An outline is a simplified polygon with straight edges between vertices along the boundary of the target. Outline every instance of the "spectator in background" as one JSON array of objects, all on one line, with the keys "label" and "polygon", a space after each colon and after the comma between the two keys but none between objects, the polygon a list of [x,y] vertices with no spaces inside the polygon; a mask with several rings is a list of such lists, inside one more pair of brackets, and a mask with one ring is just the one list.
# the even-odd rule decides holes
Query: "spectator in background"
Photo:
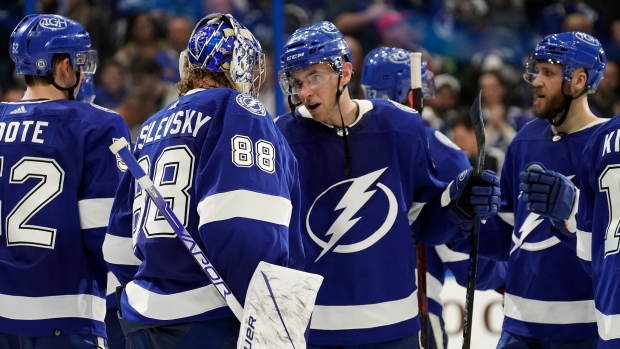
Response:
[{"label": "spectator in background", "polygon": [[[131,87],[141,89],[148,90],[151,95],[154,99],[157,111],[165,106],[179,98],[179,93],[177,87],[172,83],[160,79],[161,73],[161,69],[157,62],[153,59],[145,58],[138,58],[131,62],[130,67],[131,83]],[[178,62],[176,68],[178,72]]]},{"label": "spectator in background", "polygon": [[4,102],[13,102],[21,100],[23,96],[25,89],[25,88],[16,85],[12,85],[4,91],[2,98],[3,103]]},{"label": "spectator in background", "polygon": [[599,14],[591,7],[582,0],[556,0],[556,2],[542,9],[535,24],[535,33],[534,42],[538,42],[543,37],[555,33],[563,32],[562,27],[565,19],[569,14],[578,13],[586,17],[591,24],[595,26],[599,18]]},{"label": "spectator in background", "polygon": [[107,8],[103,6],[98,6],[91,5],[92,1],[78,0],[67,0],[67,17],[75,20],[84,25],[86,31],[90,34],[92,41],[92,48],[98,50],[98,59],[102,62],[112,56],[117,48],[116,43],[115,28],[114,23],[111,19],[111,14]]},{"label": "spectator in background", "polygon": [[[472,123],[467,110],[463,109],[456,118],[452,120],[449,126],[451,136],[454,143],[462,149],[468,157],[469,161],[472,166],[477,166],[478,161],[477,152],[477,143]],[[484,168],[494,171],[499,174],[501,171],[503,165],[505,154],[504,150],[491,146],[486,142],[485,154],[486,153]]]},{"label": "spectator in background", "polygon": [[363,67],[364,55],[361,44],[355,37],[347,35],[344,38],[350,50],[351,54],[351,58],[353,67],[351,80],[348,85],[350,94],[352,98],[359,99],[365,98],[364,93],[361,87],[360,80],[362,72]]},{"label": "spectator in background", "polygon": [[164,80],[175,83],[180,80],[178,69],[178,54],[170,46],[167,41],[161,38],[159,34],[159,24],[156,18],[150,12],[145,12],[136,14],[128,23],[128,30],[125,43],[116,53],[114,57],[127,68],[137,59],[151,59],[156,61],[160,67],[160,77]]},{"label": "spectator in background", "polygon": [[356,38],[362,46],[364,52],[369,52],[380,44],[380,38],[375,27],[376,23],[380,16],[392,9],[386,3],[367,0],[342,0],[327,2],[326,19],[331,20],[343,35],[350,35]]},{"label": "spectator in background", "polygon": [[516,134],[515,119],[522,113],[518,107],[507,105],[507,87],[499,73],[496,71],[491,71],[482,74],[478,80],[479,89],[482,90],[481,106],[481,110],[485,124],[486,140],[487,144],[506,150],[508,146]]},{"label": "spectator in background", "polygon": [[126,80],[127,72],[123,65],[118,61],[113,59],[109,59],[102,64],[99,75],[100,84],[97,84],[95,88],[95,104],[111,109],[115,109],[123,100],[127,93],[127,82]]},{"label": "spectator in background", "polygon": [[620,95],[618,94],[619,80],[618,62],[611,60],[607,60],[605,74],[598,87],[595,94],[588,94],[588,101],[590,108],[598,117],[611,118],[620,112]]},{"label": "spectator in background", "polygon": [[172,18],[168,21],[167,30],[167,38],[171,48],[173,49],[178,56],[182,51],[186,49],[187,45],[194,27],[190,19],[185,17],[179,17],[181,16]]},{"label": "spectator in background", "polygon": [[594,31],[593,24],[587,16],[581,13],[573,13],[566,16],[562,24],[562,31],[567,32],[574,31],[578,31],[586,33],[594,36]]},{"label": "spectator in background", "polygon": [[422,112],[422,118],[427,125],[443,133],[446,133],[450,120],[456,117],[457,113],[455,109],[459,102],[459,97],[461,86],[457,79],[451,75],[447,74],[440,74],[435,76],[436,93],[435,98],[427,101],[425,107]]},{"label": "spectator in background", "polygon": [[149,89],[147,88],[138,88],[130,91],[124,98],[119,106],[114,110],[120,114],[124,121],[128,125],[132,142],[136,141],[141,125],[153,114],[158,110],[154,99]]}]

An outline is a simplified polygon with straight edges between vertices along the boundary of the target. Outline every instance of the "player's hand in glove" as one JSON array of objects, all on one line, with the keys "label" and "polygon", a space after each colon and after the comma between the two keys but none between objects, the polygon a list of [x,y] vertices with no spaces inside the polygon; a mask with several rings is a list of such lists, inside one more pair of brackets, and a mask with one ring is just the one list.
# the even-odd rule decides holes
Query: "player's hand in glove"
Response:
[{"label": "player's hand in glove", "polygon": [[574,184],[562,174],[557,172],[547,170],[539,164],[533,164],[520,173],[521,182],[519,188],[522,193],[522,198],[527,204],[527,209],[544,217],[548,217],[553,225],[563,232],[565,232],[562,228],[568,229],[566,221],[572,220],[576,211],[578,191]]},{"label": "player's hand in glove", "polygon": [[463,231],[471,231],[473,218],[477,216],[484,220],[498,213],[500,198],[500,193],[499,180],[495,172],[488,170],[484,171],[478,175],[472,177],[473,171],[473,167],[460,174],[455,180],[451,182],[442,195],[442,206],[448,208],[448,217],[456,224],[460,225]]}]

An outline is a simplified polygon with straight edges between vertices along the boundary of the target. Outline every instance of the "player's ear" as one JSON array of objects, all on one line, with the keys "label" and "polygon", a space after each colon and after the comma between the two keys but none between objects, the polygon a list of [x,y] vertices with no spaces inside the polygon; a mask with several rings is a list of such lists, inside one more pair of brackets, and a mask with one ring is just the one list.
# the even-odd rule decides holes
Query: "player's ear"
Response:
[{"label": "player's ear", "polygon": [[413,89],[409,89],[406,100],[407,101],[407,105],[410,107],[414,106],[414,101],[415,103],[414,96],[414,91]]},{"label": "player's ear", "polygon": [[349,62],[345,62],[343,65],[342,71],[341,84],[343,86],[349,83],[351,80],[353,72],[352,69],[352,64]]},{"label": "player's ear", "polygon": [[583,90],[586,86],[588,78],[585,70],[581,68],[579,68],[574,72],[573,77],[571,80],[573,88],[575,89],[575,92],[579,92]]}]

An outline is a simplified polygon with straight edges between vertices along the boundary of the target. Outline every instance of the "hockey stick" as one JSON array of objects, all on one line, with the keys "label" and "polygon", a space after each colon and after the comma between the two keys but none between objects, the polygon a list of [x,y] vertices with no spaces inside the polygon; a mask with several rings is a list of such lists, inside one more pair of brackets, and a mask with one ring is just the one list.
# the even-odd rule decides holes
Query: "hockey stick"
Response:
[{"label": "hockey stick", "polygon": [[[472,321],[476,278],[479,242],[480,226],[481,221],[479,215],[474,215],[471,237],[471,249],[469,257],[470,261],[466,294],[465,314],[463,332],[463,349],[469,349],[471,344]],[[476,139],[478,151],[478,162],[474,170],[472,177],[482,173],[484,167],[485,153],[485,134],[484,125],[481,113],[481,95],[482,91],[480,91],[472,105],[470,111],[470,117],[473,127]]]},{"label": "hockey stick", "polygon": [[[418,276],[417,274],[419,316],[421,324],[420,341],[421,349],[429,349],[429,321],[427,290],[427,282],[426,275],[427,271],[426,246],[424,242],[419,241],[417,245],[417,266]],[[415,109],[421,114],[423,106],[422,80],[421,73],[421,60],[422,54],[419,52],[412,52],[410,55],[410,70],[411,88],[413,91],[413,97],[414,103],[411,107]]]},{"label": "hockey stick", "polygon": [[[261,261],[255,271],[247,291],[245,311],[223,279],[169,206],[161,194],[130,152],[126,140],[122,138],[110,145],[110,150],[122,159],[139,184],[163,215],[228,305],[241,324],[237,348],[305,348],[305,334],[323,276],[294,270]],[[292,293],[296,297],[289,297]]]},{"label": "hockey stick", "polygon": [[139,184],[162,214],[182,241],[187,249],[198,263],[201,267],[211,282],[216,288],[239,321],[243,320],[243,308],[231,291],[220,275],[189,233],[181,223],[157,188],[138,163],[129,150],[127,140],[121,138],[113,143],[110,147],[111,152],[119,156],[136,179]]}]

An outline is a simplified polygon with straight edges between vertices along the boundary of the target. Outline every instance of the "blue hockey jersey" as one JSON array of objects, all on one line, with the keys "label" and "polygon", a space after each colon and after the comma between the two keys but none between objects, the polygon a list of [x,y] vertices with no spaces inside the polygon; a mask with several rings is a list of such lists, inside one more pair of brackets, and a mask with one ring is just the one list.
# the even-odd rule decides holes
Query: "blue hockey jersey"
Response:
[{"label": "blue hockey jersey", "polygon": [[435,245],[462,238],[463,234],[458,227],[445,218],[444,210],[440,207],[439,198],[447,183],[438,181],[429,155],[428,140],[421,119],[413,109],[385,99],[355,100],[359,107],[359,117],[347,129],[352,161],[349,177],[344,174],[344,155],[341,129],[314,121],[304,107],[297,109],[294,117],[289,113],[279,117],[276,123],[288,141],[299,163],[302,192],[302,216],[305,222],[304,243],[306,254],[306,271],[322,275],[325,279],[318,294],[311,324],[309,343],[316,345],[353,345],[386,341],[414,335],[420,330],[415,275],[416,257],[412,229],[418,239]]},{"label": "blue hockey jersey", "polygon": [[125,166],[108,149],[115,139],[130,136],[126,124],[118,114],[98,106],[71,100],[37,100],[0,104],[0,195],[2,222],[0,234],[0,332],[26,336],[51,336],[56,334],[89,334],[106,338],[104,321],[107,271],[101,251],[114,194]]},{"label": "blue hockey jersey", "polygon": [[[303,267],[304,255],[299,224],[299,184],[297,164],[286,142],[261,103],[250,96],[228,89],[193,90],[154,115],[142,125],[134,150],[135,156],[169,203],[172,209],[231,289],[238,300],[243,303],[251,276],[260,261],[299,269]],[[159,324],[201,321],[234,316],[223,299],[167,222],[147,198],[128,172],[123,178],[115,198],[106,241],[106,260],[121,283],[127,285],[122,295],[120,306],[124,320],[136,323]]]},{"label": "blue hockey jersey", "polygon": [[[427,264],[427,292],[429,312],[442,319],[443,304],[441,293],[447,271],[451,271],[460,285],[466,287],[468,282],[469,254],[451,250],[445,245],[438,246],[427,246],[426,250]],[[471,167],[467,156],[453,142],[440,132],[430,127],[426,127],[426,132],[430,142],[431,156],[436,169],[438,178],[446,183],[452,180],[463,171]],[[483,290],[503,288],[505,284],[507,262],[491,260],[479,257],[477,270],[476,289]],[[469,253],[469,238],[466,238],[462,248]],[[432,323],[436,336],[439,329],[437,324]]]},{"label": "blue hockey jersey", "polygon": [[[581,153],[589,137],[600,125],[603,120],[598,121],[581,130],[554,139],[554,132],[546,119],[536,119],[525,125],[513,140],[507,151],[500,181],[502,199],[499,214],[481,227],[481,253],[491,250],[494,255],[508,256],[508,270],[506,286],[503,330],[519,335],[534,338],[559,339],[583,339],[596,337],[596,328],[591,278],[583,269],[575,253],[574,241],[561,241],[562,234],[555,232],[549,220],[527,210],[525,202],[519,198],[520,172],[526,169],[529,164],[536,162],[543,165],[546,169],[564,174],[576,184],[580,178],[578,172]],[[509,236],[512,242],[501,245],[489,243],[495,237],[503,234],[506,242]],[[485,239],[486,232],[491,235],[492,239]]]},{"label": "blue hockey jersey", "polygon": [[620,265],[618,253],[620,246],[620,237],[618,233],[618,224],[620,220],[620,122],[620,116],[617,115],[598,129],[592,136],[586,145],[581,159],[580,178],[579,182],[580,196],[577,219],[577,254],[585,263],[589,264],[593,282],[596,318],[599,338],[598,348],[620,348],[620,281],[617,276]]}]

